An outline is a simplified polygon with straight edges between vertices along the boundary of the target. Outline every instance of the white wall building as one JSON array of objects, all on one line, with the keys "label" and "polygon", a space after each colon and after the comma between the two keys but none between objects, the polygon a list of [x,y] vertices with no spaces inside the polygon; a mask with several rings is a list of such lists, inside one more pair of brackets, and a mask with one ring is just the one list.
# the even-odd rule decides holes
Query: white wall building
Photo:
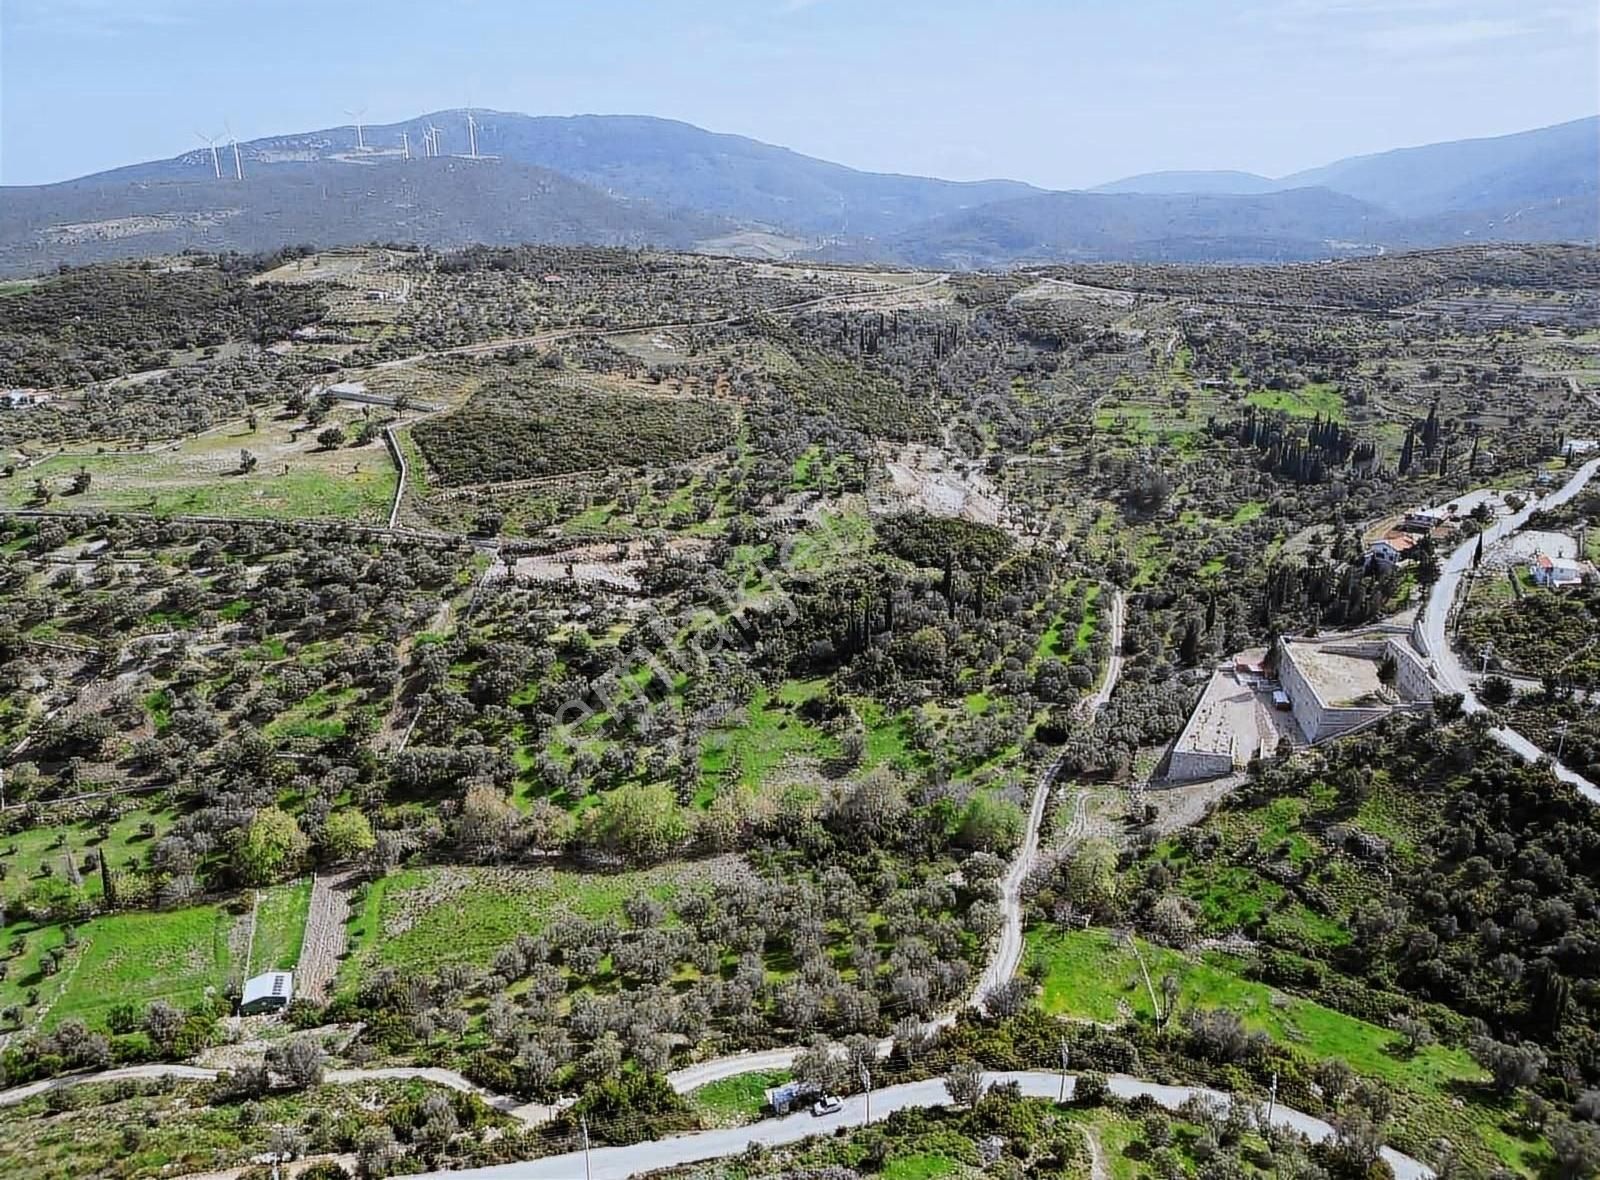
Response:
[{"label": "white wall building", "polygon": [[1586,576],[1593,568],[1586,562],[1540,553],[1529,563],[1529,573],[1536,584],[1556,589],[1563,589],[1581,586]]}]

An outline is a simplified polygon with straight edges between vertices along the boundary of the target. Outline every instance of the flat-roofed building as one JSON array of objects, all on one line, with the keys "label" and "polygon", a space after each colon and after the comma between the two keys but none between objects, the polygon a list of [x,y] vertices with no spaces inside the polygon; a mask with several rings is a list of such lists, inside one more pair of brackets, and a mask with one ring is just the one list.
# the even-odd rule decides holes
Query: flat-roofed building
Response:
[{"label": "flat-roofed building", "polygon": [[292,998],[293,974],[286,971],[274,971],[255,976],[244,983],[239,1010],[240,1014],[245,1016],[280,1011],[287,1007]]}]

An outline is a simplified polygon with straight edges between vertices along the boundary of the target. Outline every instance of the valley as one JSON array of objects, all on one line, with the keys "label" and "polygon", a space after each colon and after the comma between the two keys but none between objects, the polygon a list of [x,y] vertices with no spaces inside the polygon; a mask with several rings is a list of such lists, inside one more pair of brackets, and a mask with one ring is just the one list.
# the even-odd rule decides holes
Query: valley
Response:
[{"label": "valley", "polygon": [[[1589,965],[1592,808],[1571,786],[1592,777],[1591,660],[1550,668],[1528,630],[1552,624],[1574,650],[1596,638],[1594,588],[1533,585],[1534,551],[1589,552],[1597,523],[1583,442],[1600,434],[1588,380],[1595,256],[1582,246],[1487,246],[1301,266],[1082,264],[1004,272],[764,261],[598,246],[477,245],[447,253],[394,246],[155,258],[48,275],[3,298],[3,383],[35,393],[0,415],[0,885],[6,925],[0,984],[1,1156],[18,1175],[253,1176],[251,1158],[286,1144],[302,1169],[516,1176],[603,1174],[672,1166],[732,1175],[717,1158],[764,1140],[781,1166],[982,1169],[989,1139],[1039,1175],[1167,1174],[1223,1159],[1252,1176],[1293,1160],[1331,1175],[1555,1173],[1584,1150],[1596,1012]],[[1380,629],[1413,643],[1429,698],[1328,743],[1284,720],[1282,742],[1196,787],[1178,782],[1172,752],[1210,676],[1243,657]],[[840,1114],[766,1121],[766,1089],[844,1096]],[[287,970],[293,998],[273,1015],[237,1015],[249,979]],[[1464,670],[1488,636],[1507,666]],[[865,1119],[868,1130],[781,1147]]]}]

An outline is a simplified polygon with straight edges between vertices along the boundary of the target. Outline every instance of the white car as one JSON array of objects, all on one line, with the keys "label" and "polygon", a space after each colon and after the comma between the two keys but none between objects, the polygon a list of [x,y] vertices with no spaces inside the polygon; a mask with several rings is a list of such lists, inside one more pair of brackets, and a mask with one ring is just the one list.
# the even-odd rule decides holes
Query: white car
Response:
[{"label": "white car", "polygon": [[826,1095],[811,1106],[811,1112],[813,1116],[820,1117],[836,1113],[842,1109],[842,1102],[840,1098],[830,1095]]}]

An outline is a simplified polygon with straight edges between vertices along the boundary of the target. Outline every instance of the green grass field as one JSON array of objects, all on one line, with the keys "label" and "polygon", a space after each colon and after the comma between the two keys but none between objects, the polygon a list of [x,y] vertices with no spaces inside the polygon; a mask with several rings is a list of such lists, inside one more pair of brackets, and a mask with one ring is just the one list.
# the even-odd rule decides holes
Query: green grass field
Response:
[{"label": "green grass field", "polygon": [[487,965],[499,949],[511,943],[519,932],[537,933],[556,915],[566,911],[592,920],[616,915],[629,895],[642,891],[665,901],[697,874],[693,867],[667,866],[652,870],[601,875],[554,870],[435,868],[405,870],[373,882],[360,909],[353,914],[350,930],[351,953],[341,973],[341,983],[353,984],[363,972],[381,965],[427,972],[452,961]]},{"label": "green grass field", "polygon": [[320,690],[309,695],[280,714],[264,727],[263,732],[268,738],[281,739],[302,737],[324,740],[340,737],[345,731],[344,710],[358,698],[359,692],[354,687],[332,691]]},{"label": "green grass field", "polygon": [[904,714],[890,713],[878,702],[869,698],[862,698],[853,702],[856,713],[866,730],[867,741],[863,766],[868,769],[886,763],[902,770],[909,770],[927,757],[912,747]]},{"label": "green grass field", "polygon": [[[173,823],[173,813],[134,808],[108,825],[109,834],[103,841],[99,834],[99,824],[89,821],[35,827],[0,839],[0,864],[6,865],[6,879],[0,886],[0,897],[16,897],[39,878],[41,867],[48,866],[55,880],[68,880],[67,861],[69,854],[80,873],[84,896],[94,899],[103,895],[99,871],[84,867],[86,854],[105,855],[114,873],[144,854],[144,850]],[[154,825],[154,837],[143,836],[140,829],[147,823]]]},{"label": "green grass field", "polygon": [[[0,981],[0,1007],[22,1001],[29,989],[37,987],[48,1013],[41,1024],[50,1028],[69,1018],[81,1018],[94,1028],[103,1025],[107,1010],[121,1002],[141,1006],[161,998],[181,1007],[198,1002],[209,988],[222,989],[229,974],[228,936],[235,920],[218,906],[199,906],[175,911],[114,914],[87,921],[76,928],[77,945],[67,951],[59,974],[42,976],[37,965],[47,949],[65,944],[63,927],[11,927],[7,934],[24,936],[28,948],[12,962],[5,981]],[[37,1017],[37,1008],[27,1012],[30,1021]]]},{"label": "green grass field", "polygon": [[787,682],[775,692],[759,688],[747,709],[748,721],[737,728],[715,731],[706,738],[701,751],[701,769],[707,790],[726,779],[757,790],[771,773],[790,758],[826,759],[839,756],[838,741],[801,718],[797,708],[824,692],[825,680]]},{"label": "green grass field", "polygon": [[[46,458],[9,479],[0,479],[0,507],[25,507],[35,503],[35,481],[42,480],[56,493],[54,506],[145,511],[160,515],[188,515],[385,520],[398,475],[382,443],[326,451],[319,448],[309,433],[291,441],[290,424],[271,418],[250,434],[241,422],[184,441],[174,448]],[[67,487],[80,469],[88,471],[92,483],[83,494],[67,494]],[[341,410],[328,419],[343,424],[351,436],[359,426],[359,418]],[[251,450],[259,464],[250,474],[238,474],[241,450]]]},{"label": "green grass field", "polygon": [[1337,387],[1329,383],[1313,383],[1305,385],[1297,390],[1254,390],[1246,396],[1247,404],[1288,414],[1295,417],[1320,417],[1341,422],[1345,420],[1345,407],[1343,398]]},{"label": "green grass field", "polygon": [[1252,522],[1265,513],[1267,505],[1263,501],[1251,500],[1240,505],[1228,522],[1236,526]]},{"label": "green grass field", "polygon": [[752,1121],[760,1116],[765,1105],[765,1091],[789,1081],[792,1076],[789,1071],[767,1071],[743,1074],[717,1081],[693,1091],[690,1097],[691,1102],[712,1122],[731,1125]]},{"label": "green grass field", "polygon": [[[1453,1081],[1481,1079],[1482,1072],[1464,1051],[1434,1044],[1409,1058],[1398,1051],[1400,1038],[1391,1031],[1242,977],[1239,960],[1216,952],[1196,958],[1150,944],[1139,944],[1154,984],[1170,972],[1181,983],[1179,1006],[1225,1007],[1239,1015],[1248,1027],[1265,1032],[1280,1042],[1297,1046],[1315,1058],[1340,1057],[1358,1072],[1415,1090],[1440,1091]],[[1139,1019],[1152,1019],[1155,1013],[1136,958],[1107,932],[1096,930],[1064,932],[1035,929],[1028,934],[1028,954],[1045,962],[1042,1005],[1051,1014],[1116,1023],[1125,1004]]]},{"label": "green grass field", "polygon": [[258,897],[254,932],[248,968],[243,974],[251,975],[270,970],[293,970],[299,960],[312,886],[310,879],[261,891]]},{"label": "green grass field", "polygon": [[959,1172],[964,1174],[969,1170],[959,1161],[938,1152],[913,1152],[904,1155],[892,1157],[887,1161],[879,1175],[886,1180],[936,1180]]}]

